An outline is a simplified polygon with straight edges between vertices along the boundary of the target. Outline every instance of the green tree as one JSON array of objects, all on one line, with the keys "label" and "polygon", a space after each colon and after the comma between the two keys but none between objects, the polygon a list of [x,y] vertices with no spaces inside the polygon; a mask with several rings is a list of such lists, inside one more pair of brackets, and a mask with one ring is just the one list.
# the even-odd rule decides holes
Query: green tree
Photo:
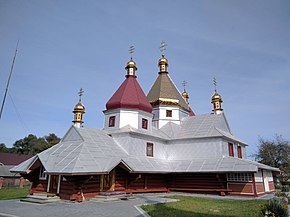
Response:
[{"label": "green tree", "polygon": [[282,171],[282,175],[284,179],[286,179],[290,177],[290,146],[289,141],[287,141],[280,135],[279,137],[277,134],[273,140],[271,140],[260,138],[259,141],[259,147],[258,152],[256,155],[256,159],[261,163],[278,168]]},{"label": "green tree", "polygon": [[13,145],[12,149],[14,149],[14,152],[24,154],[30,154],[34,155],[43,151],[58,143],[61,140],[54,134],[49,134],[48,136],[40,137],[38,138],[37,136],[30,134],[28,136],[22,139],[16,141]]},{"label": "green tree", "polygon": [[49,145],[50,147],[60,142],[60,138],[58,137],[53,133],[50,134],[46,136],[44,136],[44,138]]},{"label": "green tree", "polygon": [[4,143],[0,143],[0,152],[4,152],[5,153],[9,152],[9,150]]}]

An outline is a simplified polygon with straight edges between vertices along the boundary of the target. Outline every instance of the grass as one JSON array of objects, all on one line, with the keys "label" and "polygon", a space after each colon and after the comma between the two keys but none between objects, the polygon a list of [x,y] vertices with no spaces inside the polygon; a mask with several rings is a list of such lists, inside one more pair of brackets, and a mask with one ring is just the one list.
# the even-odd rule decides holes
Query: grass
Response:
[{"label": "grass", "polygon": [[164,203],[160,204],[144,205],[142,207],[147,213],[153,217],[216,217],[221,216],[226,217],[252,217],[257,216],[260,209],[266,202],[265,200],[234,200],[220,199],[198,198],[178,196],[170,197],[171,198],[180,200],[177,202]]},{"label": "grass", "polygon": [[4,188],[0,189],[0,200],[19,199],[27,196],[29,191],[30,187],[25,187],[23,188]]}]

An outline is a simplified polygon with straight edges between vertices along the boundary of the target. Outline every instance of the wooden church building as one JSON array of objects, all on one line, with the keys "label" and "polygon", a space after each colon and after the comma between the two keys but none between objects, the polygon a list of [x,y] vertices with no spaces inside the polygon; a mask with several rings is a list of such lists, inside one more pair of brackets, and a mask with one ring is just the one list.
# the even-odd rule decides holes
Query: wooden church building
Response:
[{"label": "wooden church building", "polygon": [[180,191],[193,192],[203,192],[224,195],[234,195],[257,196],[274,191],[273,173],[278,173],[278,169],[246,159],[246,152],[247,144],[236,137],[232,133],[222,108],[222,97],[218,94],[216,87],[212,97],[213,111],[207,114],[196,115],[189,106],[188,95],[185,89],[182,93],[177,89],[168,72],[168,62],[163,53],[158,62],[159,72],[156,80],[146,97],[136,78],[137,67],[132,57],[126,66],[126,78],[106,104],[106,109],[104,113],[104,128],[96,129],[83,126],[83,116],[85,109],[81,99],[82,91],[80,91],[80,98],[73,111],[74,115],[73,124],[58,144],[42,152],[10,170],[19,174],[32,181],[31,194],[38,192],[46,192],[58,195],[62,199],[81,201],[106,192],[123,192],[132,193]]}]

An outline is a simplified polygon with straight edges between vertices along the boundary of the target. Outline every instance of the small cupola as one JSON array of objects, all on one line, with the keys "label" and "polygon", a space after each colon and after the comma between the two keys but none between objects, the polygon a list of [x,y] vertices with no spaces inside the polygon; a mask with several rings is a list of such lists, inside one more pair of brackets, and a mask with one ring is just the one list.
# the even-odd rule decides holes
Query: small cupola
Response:
[{"label": "small cupola", "polygon": [[134,77],[136,78],[136,74],[137,68],[136,63],[133,61],[132,56],[129,62],[128,61],[126,66],[125,68],[127,72],[126,77],[131,77],[129,76]]},{"label": "small cupola", "polygon": [[74,120],[72,121],[74,124],[74,126],[79,128],[82,127],[83,119],[83,115],[85,112],[85,108],[82,102],[81,98],[84,92],[82,88],[81,88],[79,92],[78,91],[79,96],[79,100],[77,104],[75,106],[73,110],[74,116]]},{"label": "small cupola", "polygon": [[131,59],[127,63],[125,68],[127,72],[126,77],[126,78],[131,77],[132,77],[136,78],[136,74],[137,68],[136,64],[133,60],[133,54],[135,50],[134,46],[130,46],[129,51],[131,55]]},{"label": "small cupola", "polygon": [[216,114],[218,114],[222,113],[223,109],[222,108],[222,98],[220,94],[218,94],[217,90],[216,86],[217,88],[217,83],[215,77],[214,79],[214,83],[215,89],[214,94],[213,94],[211,103],[213,104],[213,109],[212,111]]},{"label": "small cupola", "polygon": [[183,93],[182,91],[182,96],[184,100],[185,100],[188,105],[189,103],[189,96],[187,92],[186,91],[186,86],[187,82],[184,80],[182,83],[182,84],[184,88]]},{"label": "small cupola", "polygon": [[164,52],[166,49],[165,47],[167,46],[163,40],[161,43],[160,49],[162,53],[162,57],[160,58],[158,62],[159,70],[159,74],[162,73],[168,73],[168,61],[166,57],[165,59],[165,55]]}]

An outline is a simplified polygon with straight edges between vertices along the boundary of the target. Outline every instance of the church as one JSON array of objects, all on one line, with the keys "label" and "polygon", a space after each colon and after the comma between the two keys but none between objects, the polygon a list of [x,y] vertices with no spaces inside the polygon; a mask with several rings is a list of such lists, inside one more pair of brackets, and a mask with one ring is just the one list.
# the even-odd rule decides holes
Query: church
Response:
[{"label": "church", "polygon": [[58,144],[36,155],[11,169],[11,172],[19,173],[33,183],[29,194],[42,193],[59,195],[60,199],[81,201],[105,193],[112,194],[120,192],[126,193],[165,192],[175,191],[208,193],[221,195],[258,196],[275,191],[273,174],[279,173],[279,169],[255,162],[247,159],[246,154],[247,144],[233,135],[222,107],[222,98],[215,88],[211,101],[213,105],[213,110],[206,114],[196,115],[192,110],[189,104],[189,96],[185,89],[182,94],[178,89],[170,77],[168,70],[168,59],[164,56],[164,49],[158,63],[158,75],[146,97],[137,80],[137,66],[132,57],[127,64],[125,79],[106,104],[106,108],[104,112],[104,127],[100,129],[90,128],[83,125],[83,116],[86,110],[81,97],[83,93],[82,88],[79,93],[80,97],[73,110],[74,115],[73,124],[66,133]]}]

